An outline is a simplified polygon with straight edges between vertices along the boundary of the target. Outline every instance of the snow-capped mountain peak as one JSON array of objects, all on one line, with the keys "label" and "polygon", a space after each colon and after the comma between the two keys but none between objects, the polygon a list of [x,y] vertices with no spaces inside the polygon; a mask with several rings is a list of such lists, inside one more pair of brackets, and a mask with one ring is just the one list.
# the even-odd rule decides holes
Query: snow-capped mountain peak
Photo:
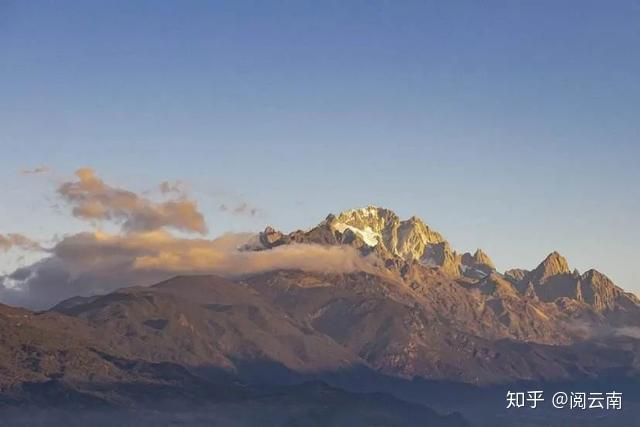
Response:
[{"label": "snow-capped mountain peak", "polygon": [[333,229],[342,233],[348,228],[361,237],[366,244],[372,247],[381,244],[385,250],[403,258],[421,260],[424,256],[428,245],[444,242],[444,238],[438,233],[431,229],[421,220],[415,217],[403,221],[391,210],[374,206],[345,211],[330,219],[329,226]]}]

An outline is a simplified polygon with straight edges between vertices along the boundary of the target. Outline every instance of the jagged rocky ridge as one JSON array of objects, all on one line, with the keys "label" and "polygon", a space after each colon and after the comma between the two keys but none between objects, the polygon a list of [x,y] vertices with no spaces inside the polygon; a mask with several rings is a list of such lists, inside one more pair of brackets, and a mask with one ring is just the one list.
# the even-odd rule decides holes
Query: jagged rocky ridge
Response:
[{"label": "jagged rocky ridge", "polygon": [[[259,237],[263,247],[267,249],[286,244],[307,243],[354,246],[364,256],[375,254],[380,261],[378,273],[368,280],[378,283],[360,291],[370,293],[372,288],[385,290],[384,303],[375,306],[381,318],[384,307],[396,301],[404,314],[389,316],[387,326],[402,322],[397,331],[386,338],[387,347],[378,346],[372,351],[371,343],[379,340],[378,336],[369,337],[353,349],[378,369],[400,375],[479,382],[486,382],[552,376],[569,376],[570,366],[558,367],[555,373],[547,373],[552,364],[538,367],[530,356],[510,353],[513,343],[523,343],[529,346],[553,346],[550,351],[599,339],[619,338],[640,325],[640,302],[636,296],[621,289],[603,274],[595,270],[580,274],[570,269],[567,260],[555,251],[532,270],[515,269],[499,274],[488,254],[479,249],[472,253],[460,254],[453,250],[443,236],[415,217],[403,221],[390,210],[371,206],[329,216],[317,226],[309,230],[284,234],[268,227]],[[359,307],[355,304],[340,309],[351,314],[341,319],[348,325],[357,324]],[[328,312],[334,304],[346,304],[342,299],[306,309],[311,316]],[[281,277],[277,281],[292,287],[301,278]],[[366,323],[377,323],[374,315]],[[350,340],[342,340],[347,346],[354,345]]]},{"label": "jagged rocky ridge", "polygon": [[384,260],[390,262],[410,263],[414,261],[426,266],[438,266],[449,275],[456,276],[468,271],[472,276],[477,270],[488,272],[494,268],[491,260],[479,249],[474,255],[468,254],[460,255],[451,249],[449,243],[437,232],[433,230],[420,219],[414,216],[407,220],[401,220],[392,210],[370,206],[366,208],[346,211],[336,216],[331,214],[315,228],[305,232],[300,230],[286,235],[269,227],[260,235],[260,240],[266,249],[284,244],[295,243],[350,244],[362,250],[363,254],[374,252]]},{"label": "jagged rocky ridge", "polygon": [[460,254],[452,249],[442,235],[425,224],[421,219],[414,217],[402,221],[392,210],[370,206],[365,208],[350,210],[336,216],[331,214],[317,226],[307,231],[299,230],[289,234],[284,234],[269,227],[259,235],[263,248],[269,249],[283,244],[302,243],[314,243],[330,245],[347,244],[358,248],[364,256],[374,252],[383,260],[386,268],[400,272],[403,280],[411,276],[409,272],[416,269],[434,269],[446,276],[464,281],[478,279],[507,280],[520,295],[546,302],[568,303],[563,298],[580,303],[597,313],[614,316],[623,312],[634,314],[640,302],[637,297],[615,285],[608,277],[594,269],[580,275],[576,270],[572,272],[566,259],[557,252],[550,253],[534,270],[512,269],[500,275],[496,270],[493,261],[481,248],[472,253]]}]

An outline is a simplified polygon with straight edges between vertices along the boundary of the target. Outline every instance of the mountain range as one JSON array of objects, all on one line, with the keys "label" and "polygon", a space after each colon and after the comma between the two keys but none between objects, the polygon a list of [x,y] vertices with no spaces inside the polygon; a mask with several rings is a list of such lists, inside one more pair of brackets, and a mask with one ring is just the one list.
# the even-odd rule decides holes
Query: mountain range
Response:
[{"label": "mountain range", "polygon": [[133,286],[104,295],[71,298],[41,313],[0,305],[0,404],[7,408],[31,407],[134,408],[151,411],[172,408],[208,407],[222,425],[249,425],[261,418],[263,425],[285,425],[291,419],[325,420],[317,425],[471,425],[458,414],[442,415],[428,408],[428,396],[410,396],[397,390],[404,385],[415,387],[417,382],[487,389],[520,382],[554,382],[591,381],[614,378],[637,382],[640,365],[640,300],[595,269],[582,273],[571,269],[565,257],[554,251],[532,269],[514,269],[499,273],[489,255],[480,249],[472,253],[457,253],[442,235],[414,216],[403,221],[391,210],[372,206],[328,216],[314,228],[286,233],[268,227],[240,251],[269,251],[284,245],[342,246],[357,253],[360,262],[349,272],[276,270],[227,278],[210,275],[182,275],[148,287]]}]

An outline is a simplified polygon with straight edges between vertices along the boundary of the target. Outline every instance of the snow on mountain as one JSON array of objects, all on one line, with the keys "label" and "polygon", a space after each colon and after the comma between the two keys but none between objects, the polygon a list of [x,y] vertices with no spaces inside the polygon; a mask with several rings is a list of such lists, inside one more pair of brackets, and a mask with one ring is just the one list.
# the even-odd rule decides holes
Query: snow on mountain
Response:
[{"label": "snow on mountain", "polygon": [[343,233],[348,229],[352,231],[358,235],[363,239],[364,243],[371,247],[375,247],[379,242],[381,238],[381,234],[374,231],[368,225],[361,229],[339,222],[332,223],[334,229],[341,233]]}]

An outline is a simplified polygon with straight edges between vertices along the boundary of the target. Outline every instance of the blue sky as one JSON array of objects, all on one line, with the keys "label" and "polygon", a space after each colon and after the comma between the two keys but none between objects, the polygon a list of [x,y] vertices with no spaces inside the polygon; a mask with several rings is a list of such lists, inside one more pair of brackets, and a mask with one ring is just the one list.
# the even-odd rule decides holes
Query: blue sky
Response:
[{"label": "blue sky", "polygon": [[[259,230],[268,223],[285,230],[313,225],[328,213],[369,204],[388,206],[404,217],[416,214],[441,232],[460,250],[486,249],[500,268],[532,267],[551,251],[557,249],[578,269],[596,267],[630,290],[640,291],[640,274],[634,263],[638,255],[640,199],[640,1],[294,1],[130,2],[0,1],[0,144],[2,148],[0,233],[18,232],[44,239],[87,226],[53,209],[56,183],[81,166],[91,166],[109,183],[144,192],[163,180],[185,180],[206,215],[212,237],[226,231]],[[242,200],[265,211],[258,217],[241,217],[218,211],[218,204]],[[20,170],[45,164],[55,172],[46,176],[22,176]],[[0,255],[0,271],[15,265],[15,254]]]}]

